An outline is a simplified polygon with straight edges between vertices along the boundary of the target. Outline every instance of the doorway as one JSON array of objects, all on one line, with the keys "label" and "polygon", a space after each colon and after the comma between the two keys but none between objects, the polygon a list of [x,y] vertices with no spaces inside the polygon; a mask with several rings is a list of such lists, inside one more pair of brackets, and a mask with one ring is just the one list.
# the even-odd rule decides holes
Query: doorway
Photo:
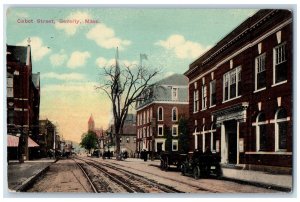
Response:
[{"label": "doorway", "polygon": [[162,147],[163,143],[158,142],[157,145],[157,153],[159,153],[159,155],[162,151]]},{"label": "doorway", "polygon": [[225,122],[225,129],[227,148],[228,154],[227,152],[228,162],[230,164],[236,164],[237,162],[237,121],[233,120],[231,120]]}]

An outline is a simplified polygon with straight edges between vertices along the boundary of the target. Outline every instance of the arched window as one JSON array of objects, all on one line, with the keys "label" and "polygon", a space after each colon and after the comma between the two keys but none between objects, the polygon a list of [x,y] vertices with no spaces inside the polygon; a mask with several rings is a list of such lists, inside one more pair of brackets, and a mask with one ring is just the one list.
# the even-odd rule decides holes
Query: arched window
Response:
[{"label": "arched window", "polygon": [[287,148],[287,133],[289,117],[287,117],[287,114],[285,109],[283,108],[279,108],[281,109],[278,109],[275,115],[275,151],[285,151]]},{"label": "arched window", "polygon": [[178,108],[174,107],[172,109],[172,121],[177,121],[178,120],[178,116],[177,113],[178,115],[177,109]]},{"label": "arched window", "polygon": [[163,121],[163,107],[158,107],[158,121]]},{"label": "arched window", "polygon": [[256,119],[256,150],[259,151],[266,151],[267,145],[267,129],[266,125],[268,122],[266,121],[265,114],[261,112],[262,113],[259,113]]}]

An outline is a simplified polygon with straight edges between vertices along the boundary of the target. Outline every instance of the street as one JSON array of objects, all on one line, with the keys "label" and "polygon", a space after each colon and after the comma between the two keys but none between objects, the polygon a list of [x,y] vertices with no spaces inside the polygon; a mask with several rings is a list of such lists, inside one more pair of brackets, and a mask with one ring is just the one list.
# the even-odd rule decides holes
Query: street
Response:
[{"label": "street", "polygon": [[50,166],[49,170],[28,189],[27,192],[80,192],[113,193],[276,193],[279,191],[239,183],[225,180],[211,178],[195,180],[191,177],[181,175],[181,173],[172,169],[168,172],[160,170],[158,160],[145,162],[140,159],[135,159],[131,158],[123,161],[117,161],[113,159],[109,159],[95,158],[83,156],[78,156],[73,158],[60,160]]}]

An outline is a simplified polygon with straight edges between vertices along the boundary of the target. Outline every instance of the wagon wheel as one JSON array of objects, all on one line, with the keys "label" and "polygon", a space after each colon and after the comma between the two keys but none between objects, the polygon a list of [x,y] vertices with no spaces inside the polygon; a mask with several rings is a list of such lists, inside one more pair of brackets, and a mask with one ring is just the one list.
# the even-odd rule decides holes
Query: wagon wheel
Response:
[{"label": "wagon wheel", "polygon": [[221,167],[219,164],[217,167],[216,165],[216,177],[219,178],[222,176],[222,172]]},{"label": "wagon wheel", "polygon": [[193,175],[194,179],[197,179],[195,180],[199,179],[201,174],[199,173],[201,172],[199,166],[196,166],[193,170]]},{"label": "wagon wheel", "polygon": [[169,167],[169,158],[167,156],[164,163],[164,169],[167,171]]}]

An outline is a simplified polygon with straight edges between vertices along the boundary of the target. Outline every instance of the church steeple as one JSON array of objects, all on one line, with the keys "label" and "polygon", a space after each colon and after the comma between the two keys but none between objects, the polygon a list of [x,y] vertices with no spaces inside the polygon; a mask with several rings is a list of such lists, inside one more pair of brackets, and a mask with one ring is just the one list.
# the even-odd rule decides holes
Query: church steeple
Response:
[{"label": "church steeple", "polygon": [[92,113],[88,121],[88,131],[94,131],[95,127],[94,119],[93,118]]}]

